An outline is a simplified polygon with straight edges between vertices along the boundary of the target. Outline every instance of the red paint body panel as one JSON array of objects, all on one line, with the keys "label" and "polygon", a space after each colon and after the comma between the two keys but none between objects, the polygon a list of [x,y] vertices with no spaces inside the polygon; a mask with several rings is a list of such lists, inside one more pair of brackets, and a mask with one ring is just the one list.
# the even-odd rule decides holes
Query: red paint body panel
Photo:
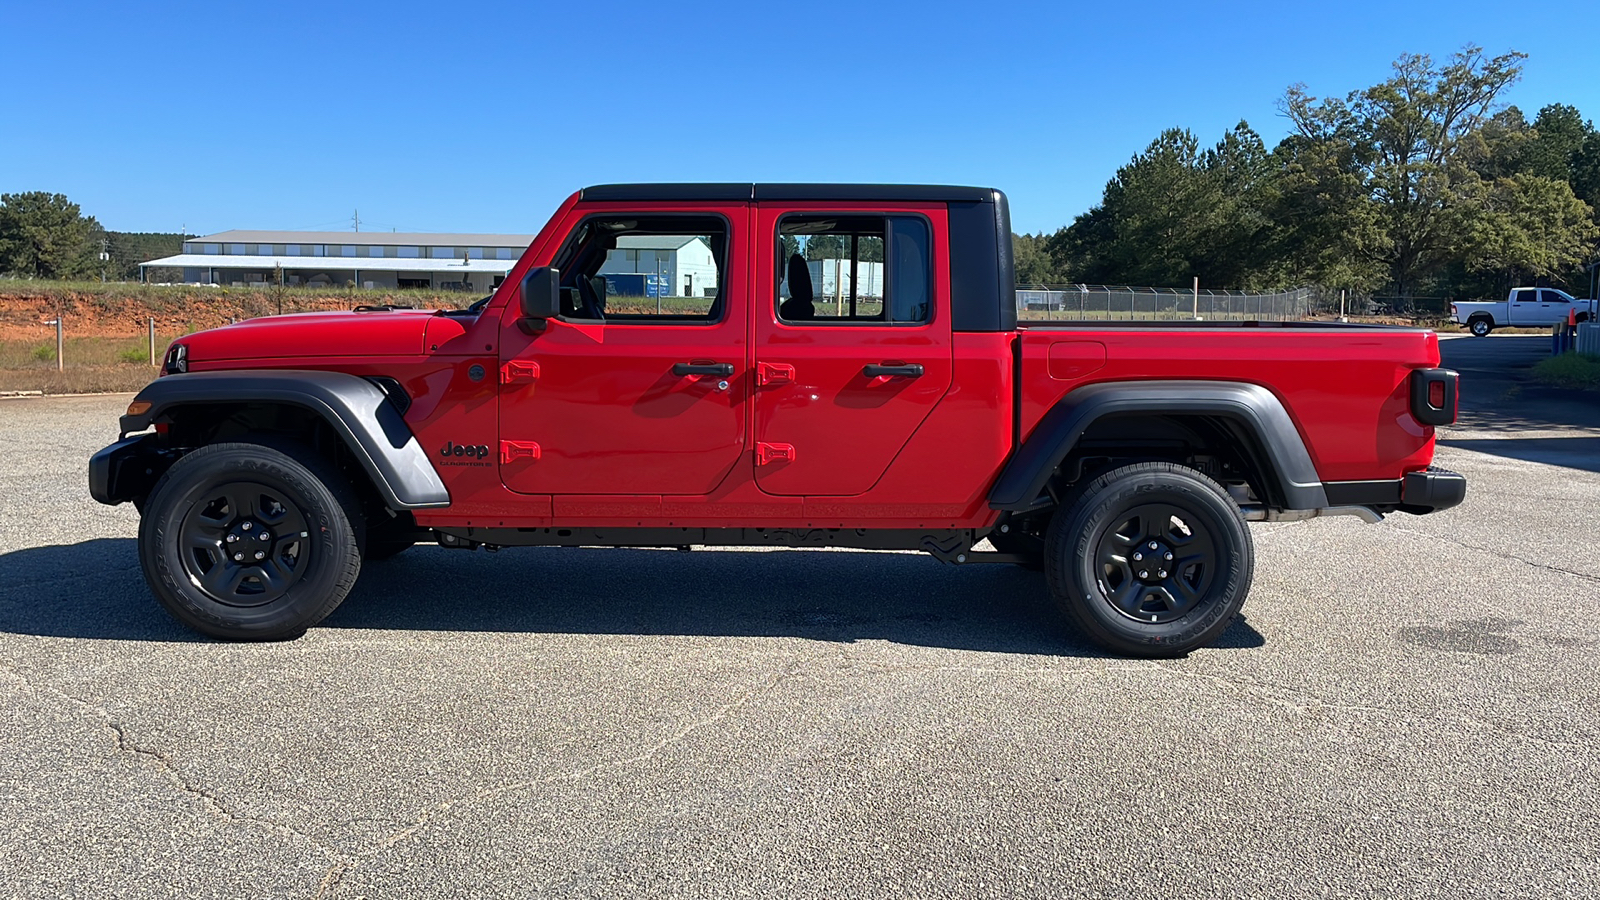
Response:
[{"label": "red paint body panel", "polygon": [[434,317],[430,311],[392,311],[307,313],[249,319],[226,327],[198,333],[185,339],[196,358],[208,360],[258,360],[275,350],[301,360],[329,357],[420,355],[425,352],[424,337],[429,321]]},{"label": "red paint body panel", "polygon": [[[1439,365],[1438,336],[1427,331],[1245,327],[1222,330],[1213,328],[1103,329],[1086,328],[1080,331],[1033,327],[1022,331],[1022,434],[1026,437],[1049,409],[1072,389],[1096,382],[1159,379],[1213,379],[1261,384],[1277,395],[1295,421],[1323,481],[1393,479],[1427,465],[1433,454],[1434,429],[1416,421],[1409,412],[1407,382],[1411,369]],[[1048,376],[1056,366],[1051,349],[1063,341],[1095,341],[1105,346],[1106,364],[1080,376],[1063,379]]]},{"label": "red paint body panel", "polygon": [[[261,319],[185,337],[191,369],[313,368],[398,379],[413,401],[404,416],[451,493],[450,507],[415,511],[422,527],[586,527],[981,528],[995,522],[986,495],[1016,447],[1060,399],[1088,383],[1151,379],[1213,379],[1260,383],[1287,407],[1323,481],[1397,479],[1430,463],[1435,433],[1408,413],[1408,373],[1439,364],[1437,337],[1429,332],[1385,329],[1237,327],[1025,327],[1013,332],[953,333],[947,214],[940,203],[592,203],[574,195],[557,211],[478,317],[407,311],[312,314]],[[727,313],[716,323],[583,322],[555,320],[533,335],[518,328],[520,279],[532,268],[551,264],[567,235],[584,216],[598,212],[715,212],[731,224],[728,256],[719,283]],[[789,211],[911,212],[927,217],[932,230],[934,313],[921,325],[790,325],[776,319],[777,219]],[[863,365],[920,363],[922,377],[866,378]],[[730,376],[672,375],[677,362],[730,364]],[[487,457],[442,455],[446,445],[488,446]],[[770,445],[765,466],[757,463],[760,444]]]},{"label": "red paint body panel", "polygon": [[[754,349],[758,363],[792,369],[792,379],[757,387],[755,395],[755,440],[793,446],[795,458],[759,466],[755,478],[763,491],[781,496],[861,496],[877,482],[951,386],[952,368],[947,231],[942,204],[764,204],[757,212],[757,234],[775,234],[779,216],[793,212],[834,212],[915,213],[927,217],[931,228],[935,271],[932,321],[921,325],[784,323],[776,316],[779,259],[773,252],[760,253],[756,266]],[[866,364],[922,364],[925,373],[919,377],[868,377],[862,373]]]}]

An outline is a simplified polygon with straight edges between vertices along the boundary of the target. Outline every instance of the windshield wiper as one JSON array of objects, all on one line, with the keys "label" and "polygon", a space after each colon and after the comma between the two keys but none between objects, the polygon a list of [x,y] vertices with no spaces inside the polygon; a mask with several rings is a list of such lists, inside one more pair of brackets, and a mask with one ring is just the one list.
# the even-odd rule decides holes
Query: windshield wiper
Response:
[{"label": "windshield wiper", "polygon": [[446,315],[476,315],[482,312],[483,310],[492,299],[494,295],[490,294],[475,301],[465,308],[447,309],[441,309],[440,312]]}]

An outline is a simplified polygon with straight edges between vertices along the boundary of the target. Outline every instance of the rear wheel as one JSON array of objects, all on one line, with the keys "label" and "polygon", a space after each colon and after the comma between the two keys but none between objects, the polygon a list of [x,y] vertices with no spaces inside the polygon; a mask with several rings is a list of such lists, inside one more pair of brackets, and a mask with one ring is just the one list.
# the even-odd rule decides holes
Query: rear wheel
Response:
[{"label": "rear wheel", "polygon": [[1176,657],[1213,642],[1227,628],[1247,597],[1253,570],[1253,544],[1239,508],[1220,485],[1196,470],[1163,461],[1116,467],[1082,487],[1074,502],[1057,511],[1045,540],[1045,568],[1053,597],[1069,618],[1093,641],[1116,653],[1146,657]]},{"label": "rear wheel", "polygon": [[1485,337],[1489,335],[1493,327],[1493,321],[1484,317],[1479,317],[1470,320],[1468,326],[1470,333],[1476,337]]},{"label": "rear wheel", "polygon": [[331,613],[345,597],[359,574],[359,537],[348,512],[355,508],[350,488],[336,470],[309,451],[294,454],[250,443],[224,443],[197,449],[174,464],[155,486],[141,518],[139,550],[142,569],[155,598],[179,621],[209,636],[231,640],[272,640],[296,637]]}]

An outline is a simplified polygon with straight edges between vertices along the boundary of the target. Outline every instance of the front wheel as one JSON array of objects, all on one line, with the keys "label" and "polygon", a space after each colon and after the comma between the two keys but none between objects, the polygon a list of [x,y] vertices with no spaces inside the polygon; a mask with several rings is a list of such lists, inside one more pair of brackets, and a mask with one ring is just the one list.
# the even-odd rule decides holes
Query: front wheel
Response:
[{"label": "front wheel", "polygon": [[331,613],[350,591],[360,570],[359,538],[348,511],[355,508],[350,490],[336,469],[309,451],[293,454],[251,443],[225,443],[203,447],[183,457],[161,477],[142,513],[139,540],[140,563],[148,584],[162,606],[180,622],[206,635],[227,640],[275,640],[296,637]]},{"label": "front wheel", "polygon": [[1476,337],[1485,337],[1489,335],[1493,326],[1490,320],[1483,318],[1470,320],[1468,327],[1471,334]]},{"label": "front wheel", "polygon": [[1076,501],[1056,512],[1045,540],[1045,569],[1053,597],[1068,617],[1092,640],[1115,653],[1143,657],[1175,657],[1207,645],[1220,636],[1243,606],[1253,575],[1253,543],[1238,506],[1219,484],[1194,469],[1166,462],[1147,462],[1115,468],[1097,477],[1076,494]]}]

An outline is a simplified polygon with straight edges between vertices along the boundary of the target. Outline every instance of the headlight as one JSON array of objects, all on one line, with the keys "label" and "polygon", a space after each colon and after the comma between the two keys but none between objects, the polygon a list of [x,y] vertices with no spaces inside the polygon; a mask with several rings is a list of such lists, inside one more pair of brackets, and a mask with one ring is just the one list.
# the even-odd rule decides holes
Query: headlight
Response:
[{"label": "headlight", "polygon": [[162,374],[173,374],[186,373],[188,369],[187,346],[180,343],[174,343],[168,350],[162,369]]}]

